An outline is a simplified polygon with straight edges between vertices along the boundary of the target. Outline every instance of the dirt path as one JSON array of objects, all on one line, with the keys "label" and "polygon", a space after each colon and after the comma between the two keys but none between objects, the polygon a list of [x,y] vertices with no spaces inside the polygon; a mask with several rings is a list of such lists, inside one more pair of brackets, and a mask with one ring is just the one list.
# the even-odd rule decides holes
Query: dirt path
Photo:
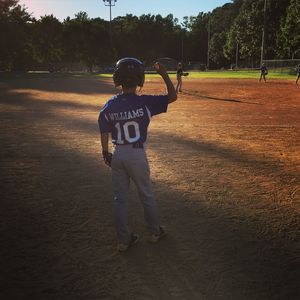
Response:
[{"label": "dirt path", "polygon": [[[130,211],[130,225],[143,236],[141,242],[124,255],[116,252],[113,219],[113,205],[109,170],[101,161],[97,121],[99,107],[115,92],[108,79],[84,78],[62,78],[51,80],[47,78],[7,80],[0,82],[1,146],[1,182],[0,239],[1,274],[0,299],[107,299],[150,300],[247,299],[256,300],[299,299],[300,257],[299,237],[300,229],[300,104],[299,89],[290,81],[275,81],[260,85],[254,80],[188,80],[178,101],[169,107],[169,113],[154,118],[150,128],[148,150],[153,182],[162,221],[168,228],[169,235],[157,245],[150,244],[144,224],[142,209],[133,187],[131,192]],[[159,80],[147,81],[143,92],[160,93],[165,90]]]}]

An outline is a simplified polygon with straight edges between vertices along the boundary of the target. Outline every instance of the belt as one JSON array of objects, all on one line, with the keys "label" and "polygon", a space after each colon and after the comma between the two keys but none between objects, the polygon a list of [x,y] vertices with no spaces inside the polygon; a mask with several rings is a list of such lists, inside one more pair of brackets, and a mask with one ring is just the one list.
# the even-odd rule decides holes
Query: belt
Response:
[{"label": "belt", "polygon": [[141,142],[135,142],[137,143],[125,144],[114,144],[117,146],[126,146],[131,145],[132,147],[133,148],[138,149],[142,149],[144,148],[144,144]]}]

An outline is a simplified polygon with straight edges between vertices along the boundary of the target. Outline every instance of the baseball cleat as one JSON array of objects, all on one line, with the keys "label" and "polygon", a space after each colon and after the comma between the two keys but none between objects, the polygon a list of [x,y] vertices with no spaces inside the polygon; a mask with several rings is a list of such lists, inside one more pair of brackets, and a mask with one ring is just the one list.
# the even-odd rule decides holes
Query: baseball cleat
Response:
[{"label": "baseball cleat", "polygon": [[159,240],[167,235],[165,227],[161,226],[158,228],[160,229],[160,233],[159,234],[155,234],[151,235],[151,242],[153,243],[157,243]]},{"label": "baseball cleat", "polygon": [[123,243],[118,244],[118,250],[119,252],[123,252],[127,251],[129,247],[135,244],[139,241],[139,237],[140,238],[138,234],[134,233],[132,233],[130,239],[129,244],[121,244]]}]

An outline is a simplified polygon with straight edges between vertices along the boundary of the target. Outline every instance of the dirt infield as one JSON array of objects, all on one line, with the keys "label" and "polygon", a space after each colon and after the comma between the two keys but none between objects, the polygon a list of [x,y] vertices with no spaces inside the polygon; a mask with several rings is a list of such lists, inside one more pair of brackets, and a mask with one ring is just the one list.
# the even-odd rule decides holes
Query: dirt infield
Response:
[{"label": "dirt infield", "polygon": [[[260,84],[255,80],[187,79],[177,102],[169,106],[169,113],[155,117],[151,123],[148,140],[148,151],[154,188],[162,222],[168,229],[169,235],[157,245],[150,244],[144,224],[142,208],[133,187],[131,192],[130,211],[130,225],[143,236],[141,242],[124,254],[117,253],[113,220],[113,203],[109,169],[102,163],[97,120],[100,107],[115,92],[110,79],[88,78],[33,78],[0,80],[1,146],[1,185],[0,238],[1,275],[0,299],[72,299],[169,300],[228,299],[249,300],[300,299],[299,279],[300,275],[300,90],[292,81],[276,80]],[[162,81],[157,79],[147,79],[143,92],[156,94],[164,92]]]}]

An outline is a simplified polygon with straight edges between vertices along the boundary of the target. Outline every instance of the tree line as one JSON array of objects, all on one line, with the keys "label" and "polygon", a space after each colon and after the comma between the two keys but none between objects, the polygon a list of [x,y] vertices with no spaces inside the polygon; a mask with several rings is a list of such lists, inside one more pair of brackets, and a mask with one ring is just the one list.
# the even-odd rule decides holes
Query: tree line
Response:
[{"label": "tree line", "polygon": [[264,59],[285,59],[300,58],[300,0],[267,0],[267,7],[264,11],[265,0],[234,0],[207,13],[200,12],[195,16],[185,16],[181,22],[171,14],[166,16],[145,14],[138,17],[131,14],[114,18],[111,23],[101,18],[91,18],[84,12],[79,12],[72,18],[68,17],[62,22],[52,15],[46,15],[37,20],[33,17],[26,7],[20,5],[18,0],[0,0],[0,35],[1,40],[0,55],[0,71],[37,69],[51,64],[80,62],[86,65],[91,71],[94,65],[108,65],[121,57],[132,56],[137,57],[146,62],[150,62],[159,57],[170,57],[179,61],[187,62],[196,61],[209,65],[213,68],[226,68],[237,60],[247,66],[258,66],[260,59],[263,27],[265,30],[265,40]]}]

